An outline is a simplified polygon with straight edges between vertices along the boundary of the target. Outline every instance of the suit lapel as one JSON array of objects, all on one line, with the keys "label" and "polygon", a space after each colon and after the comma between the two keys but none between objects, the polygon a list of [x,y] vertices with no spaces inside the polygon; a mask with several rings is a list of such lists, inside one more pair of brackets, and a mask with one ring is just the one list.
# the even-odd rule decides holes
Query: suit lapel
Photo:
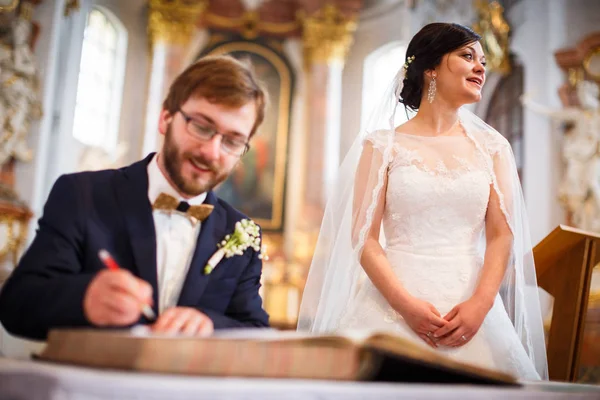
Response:
[{"label": "suit lapel", "polygon": [[203,221],[201,226],[200,231],[188,273],[185,281],[178,301],[178,305],[183,306],[195,306],[203,293],[211,275],[204,275],[204,267],[209,259],[217,249],[217,244],[225,237],[226,221],[226,214],[224,209],[218,204],[218,200],[213,192],[209,192],[204,204],[210,204],[214,206],[214,210],[207,219]]},{"label": "suit lapel", "polygon": [[154,152],[143,160],[122,169],[122,173],[117,175],[116,193],[125,221],[138,275],[142,279],[148,282],[153,287],[153,307],[156,313],[158,306],[158,292],[156,258],[156,236],[151,204],[148,198],[148,180],[147,167],[154,154]]}]

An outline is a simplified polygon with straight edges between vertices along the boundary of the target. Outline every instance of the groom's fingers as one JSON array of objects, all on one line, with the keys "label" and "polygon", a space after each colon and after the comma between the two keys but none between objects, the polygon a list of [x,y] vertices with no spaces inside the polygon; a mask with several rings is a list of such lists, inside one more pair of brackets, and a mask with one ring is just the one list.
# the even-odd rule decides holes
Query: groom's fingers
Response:
[{"label": "groom's fingers", "polygon": [[201,315],[205,318],[203,318],[200,326],[197,332],[198,335],[203,336],[207,336],[211,335],[214,331],[214,327],[213,322],[209,317],[203,314]]},{"label": "groom's fingers", "polygon": [[174,309],[167,309],[166,311],[159,315],[157,321],[153,324],[152,329],[157,332],[165,332],[168,325],[169,326],[170,325],[172,320],[176,317],[176,313]]},{"label": "groom's fingers", "polygon": [[175,307],[165,311],[153,326],[153,330],[157,332],[164,332],[172,334],[180,333],[188,335],[194,335],[207,336],[211,334],[214,330],[213,322],[210,318],[201,312],[194,308],[184,307]]}]

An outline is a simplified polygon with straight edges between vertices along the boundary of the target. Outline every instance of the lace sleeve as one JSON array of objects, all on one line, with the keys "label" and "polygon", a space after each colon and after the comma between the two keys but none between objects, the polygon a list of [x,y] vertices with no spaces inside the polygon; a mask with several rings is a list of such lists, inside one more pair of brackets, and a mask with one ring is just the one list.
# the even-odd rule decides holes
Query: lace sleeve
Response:
[{"label": "lace sleeve", "polygon": [[364,147],[368,142],[372,147],[374,149],[378,149],[381,153],[385,149],[388,144],[389,132],[385,130],[375,130],[377,131],[370,132],[365,138],[363,142]]},{"label": "lace sleeve", "polygon": [[510,144],[504,137],[498,134],[492,139],[488,141],[486,147],[492,161],[492,181],[493,187],[499,199],[499,203],[501,210],[505,217],[510,229],[514,234],[514,228],[515,212],[514,201],[515,191],[520,189],[515,187],[515,183],[518,184],[518,177],[513,176],[516,171],[514,157]]},{"label": "lace sleeve", "polygon": [[387,184],[387,172],[389,165],[389,151],[383,140],[388,140],[381,136],[370,135],[365,140],[363,149],[356,172],[353,197],[352,240],[353,247],[360,252],[368,235],[373,227],[381,218],[384,206],[384,199],[385,188]]}]

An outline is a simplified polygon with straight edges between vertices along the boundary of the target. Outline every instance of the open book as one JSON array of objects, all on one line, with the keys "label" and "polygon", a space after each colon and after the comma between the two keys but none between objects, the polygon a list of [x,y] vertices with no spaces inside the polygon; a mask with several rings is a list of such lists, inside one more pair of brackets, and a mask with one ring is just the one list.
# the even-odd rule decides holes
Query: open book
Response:
[{"label": "open book", "polygon": [[342,380],[358,380],[404,382],[461,383],[516,385],[516,380],[510,375],[454,361],[432,350],[428,350],[402,338],[386,333],[310,336],[304,334],[255,330],[249,335],[223,332],[208,338],[157,335],[136,331],[114,331],[83,329],[51,330],[45,350],[38,357],[44,360],[93,367],[189,375]]}]

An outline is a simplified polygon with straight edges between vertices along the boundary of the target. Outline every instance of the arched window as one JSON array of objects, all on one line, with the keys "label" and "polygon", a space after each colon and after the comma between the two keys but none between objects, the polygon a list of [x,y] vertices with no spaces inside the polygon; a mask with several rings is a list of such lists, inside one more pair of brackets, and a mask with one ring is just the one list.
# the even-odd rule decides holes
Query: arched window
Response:
[{"label": "arched window", "polygon": [[127,33],[121,22],[110,12],[102,8],[94,7],[88,15],[84,35],[78,80],[73,129],[73,137],[86,145],[101,147],[109,151],[113,150],[117,145],[121,104],[126,57]]},{"label": "arched window", "polygon": [[370,115],[380,102],[392,80],[398,71],[404,63],[406,48],[401,42],[395,42],[384,45],[367,56],[364,63],[362,105],[361,128],[364,129]]},{"label": "arched window", "polygon": [[520,99],[523,93],[523,67],[517,64],[513,66],[510,74],[502,78],[495,89],[489,104],[485,121],[505,136],[511,145],[514,153],[516,165],[520,177],[523,178],[522,172],[523,166],[523,110]]}]

